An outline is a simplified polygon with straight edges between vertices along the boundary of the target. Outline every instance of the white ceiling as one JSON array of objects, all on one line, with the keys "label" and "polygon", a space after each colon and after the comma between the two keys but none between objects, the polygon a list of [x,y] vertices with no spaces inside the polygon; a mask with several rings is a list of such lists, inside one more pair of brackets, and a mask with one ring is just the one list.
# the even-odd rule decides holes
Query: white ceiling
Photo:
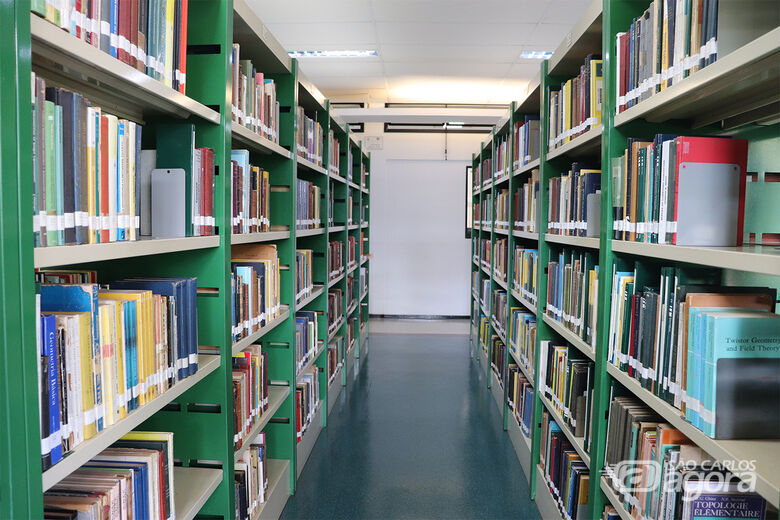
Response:
[{"label": "white ceiling", "polygon": [[380,56],[366,59],[300,59],[302,71],[331,99],[365,98],[379,102],[507,103],[522,96],[529,81],[538,75],[540,61],[519,59],[522,51],[553,51],[581,15],[591,0],[285,0],[248,0],[253,9],[287,50],[335,50],[376,49]]}]

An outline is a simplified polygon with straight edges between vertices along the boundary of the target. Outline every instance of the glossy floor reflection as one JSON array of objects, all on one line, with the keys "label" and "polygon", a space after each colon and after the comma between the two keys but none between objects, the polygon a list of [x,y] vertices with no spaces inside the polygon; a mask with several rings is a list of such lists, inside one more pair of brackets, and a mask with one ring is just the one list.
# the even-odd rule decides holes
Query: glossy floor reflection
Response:
[{"label": "glossy floor reflection", "polygon": [[528,499],[528,484],[506,433],[502,431],[498,411],[469,353],[468,336],[376,335],[370,338],[369,353],[342,393],[300,477],[296,494],[290,498],[282,515],[282,519],[356,519],[379,520],[402,519],[497,519],[531,520],[540,518],[535,504]]}]

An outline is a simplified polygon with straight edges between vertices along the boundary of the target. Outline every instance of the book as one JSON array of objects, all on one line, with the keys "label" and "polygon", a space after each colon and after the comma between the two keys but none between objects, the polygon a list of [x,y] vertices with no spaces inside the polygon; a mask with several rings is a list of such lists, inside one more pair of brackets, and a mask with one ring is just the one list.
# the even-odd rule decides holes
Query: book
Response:
[{"label": "book", "polygon": [[[340,145],[339,140],[332,129],[329,132],[329,159],[328,170],[330,174],[340,176]],[[329,208],[333,208],[333,204],[330,204]],[[332,188],[330,192],[333,192]]]},{"label": "book", "polygon": [[[318,120],[318,114],[314,114],[314,118],[310,118],[306,113],[302,106],[296,107],[297,128],[296,141],[296,152],[298,156],[311,162],[318,166],[323,167],[323,155],[324,137],[322,125]],[[353,181],[350,175],[349,182]]]},{"label": "book", "polygon": [[549,179],[548,196],[548,233],[569,236],[585,236],[588,225],[593,223],[587,221],[588,209],[588,195],[596,193],[601,187],[601,170],[588,168],[579,163],[573,163],[568,175]]},{"label": "book", "polygon": [[[533,232],[537,232],[537,226],[539,206],[538,205],[539,179],[539,169],[536,168],[531,171],[529,179],[524,183],[518,186],[513,199],[515,219],[513,225],[514,230]],[[477,208],[475,215],[480,214]]]},{"label": "book", "polygon": [[507,280],[508,245],[509,241],[507,237],[500,239],[496,239],[493,248],[494,251],[493,256],[494,260],[493,267],[493,274],[496,279],[506,282]]},{"label": "book", "polygon": [[297,179],[296,229],[304,230],[309,229],[316,229],[322,226],[321,216],[322,194],[322,189],[312,182],[301,179]]},{"label": "book", "polygon": [[497,136],[494,144],[495,148],[493,155],[494,161],[492,162],[493,170],[492,177],[498,179],[509,174],[511,165],[510,162],[510,155],[511,149],[509,143],[509,134],[501,136]]},{"label": "book", "polygon": [[549,116],[549,133],[548,148],[552,150],[567,143],[572,139],[601,124],[601,105],[600,101],[603,97],[603,63],[599,55],[588,55],[580,69],[580,73],[575,77],[562,83],[559,88],[555,88],[550,91],[548,112]]},{"label": "book", "polygon": [[234,449],[240,449],[245,441],[252,441],[247,437],[255,423],[262,417],[264,411],[268,409],[268,353],[263,351],[259,345],[252,345],[232,357],[232,371],[233,379],[236,390],[234,394],[233,411],[234,433]]},{"label": "book", "polygon": [[343,241],[336,240],[336,241],[328,241],[328,275],[329,281],[338,277],[345,270],[344,253],[344,249],[345,249]]},{"label": "book", "polygon": [[493,323],[496,328],[502,335],[506,334],[507,327],[506,327],[508,304],[507,292],[499,289],[492,291],[491,311]]},{"label": "book", "polygon": [[515,121],[513,132],[514,154],[513,169],[515,170],[539,158],[540,154],[540,123],[538,115],[525,115],[522,120]]}]

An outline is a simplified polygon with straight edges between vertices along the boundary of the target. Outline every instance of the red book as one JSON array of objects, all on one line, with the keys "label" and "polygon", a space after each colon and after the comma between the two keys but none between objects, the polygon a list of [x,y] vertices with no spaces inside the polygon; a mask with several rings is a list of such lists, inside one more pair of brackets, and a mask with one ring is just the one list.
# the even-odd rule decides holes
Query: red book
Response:
[{"label": "red book", "polygon": [[130,64],[130,55],[128,51],[130,39],[129,40],[130,20],[130,0],[117,0],[118,10],[118,17],[117,15],[118,27],[117,58],[124,63]]},{"label": "red book", "polygon": [[130,5],[129,8],[129,27],[128,36],[130,52],[129,55],[129,62],[131,66],[138,68],[137,52],[138,40],[138,21],[139,0],[129,0]]},{"label": "red book", "polygon": [[[623,33],[618,37],[621,69],[618,72],[618,79],[617,77],[619,92],[619,96],[625,96],[627,83],[629,66],[628,61],[628,33]],[[626,108],[626,103],[624,102],[619,105],[619,112],[623,112]]]},{"label": "red book", "polygon": [[89,34],[89,43],[93,46],[99,48],[100,46],[100,32],[94,29],[99,29],[100,19],[100,11],[99,13],[100,3],[98,0],[91,0],[89,12],[90,23]]},{"label": "red book", "polygon": [[178,88],[179,92],[183,94],[185,93],[186,72],[187,37],[187,32],[188,4],[188,0],[181,0],[181,18],[180,39],[179,52],[180,50],[179,61],[179,81]]},{"label": "red book", "polygon": [[109,210],[109,195],[108,191],[109,179],[108,120],[106,116],[101,116],[100,121],[100,153],[99,176],[99,208],[100,224],[99,239],[100,243],[106,243],[110,242],[110,233],[108,228]]},{"label": "red book", "polygon": [[748,146],[747,140],[715,137],[685,137],[677,137],[673,212],[675,225],[672,230],[672,243],[676,245],[693,246],[740,246],[743,242],[746,178]]}]

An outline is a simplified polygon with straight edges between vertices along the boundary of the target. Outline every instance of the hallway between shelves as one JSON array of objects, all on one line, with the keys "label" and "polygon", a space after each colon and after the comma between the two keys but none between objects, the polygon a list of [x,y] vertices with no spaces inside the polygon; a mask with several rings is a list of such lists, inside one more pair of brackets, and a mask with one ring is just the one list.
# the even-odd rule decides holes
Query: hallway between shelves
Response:
[{"label": "hallway between shelves", "polygon": [[528,498],[528,485],[508,436],[502,429],[500,417],[484,380],[470,356],[468,336],[378,334],[370,336],[368,356],[359,364],[359,372],[340,395],[301,475],[296,494],[290,498],[282,514],[284,520],[341,519],[388,520],[395,519],[444,519],[453,520],[492,519],[535,520],[540,518],[536,505]]}]

